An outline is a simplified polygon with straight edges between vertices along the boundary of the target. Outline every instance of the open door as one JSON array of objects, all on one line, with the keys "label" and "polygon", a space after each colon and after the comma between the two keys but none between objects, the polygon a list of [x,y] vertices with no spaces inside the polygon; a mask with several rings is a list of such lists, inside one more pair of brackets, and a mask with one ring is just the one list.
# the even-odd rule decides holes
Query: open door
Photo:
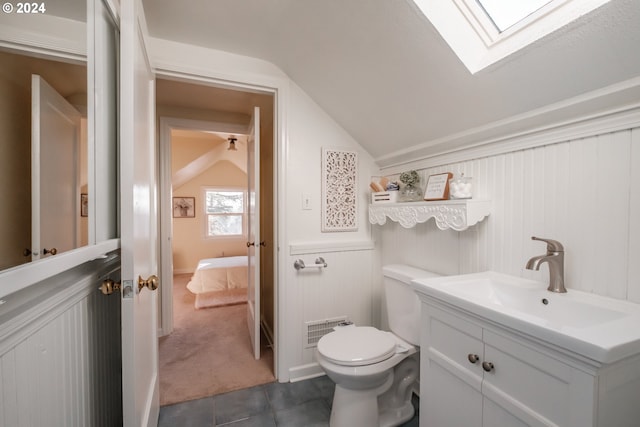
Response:
[{"label": "open door", "polygon": [[121,1],[121,51],[120,148],[120,208],[122,276],[122,363],[123,427],[146,427],[157,426],[159,411],[158,350],[157,335],[157,300],[158,248],[156,162],[154,135],[154,110],[155,100],[154,77],[149,61],[145,44],[146,28],[141,0]]},{"label": "open door", "polygon": [[248,278],[247,321],[255,359],[260,359],[260,249],[264,244],[260,239],[260,155],[260,111],[259,107],[255,107],[248,134],[247,153],[248,165],[247,169],[248,183],[248,206],[247,210],[248,218]]},{"label": "open door", "polygon": [[81,130],[81,114],[58,93],[40,75],[32,75],[32,128],[31,149],[32,165],[31,169],[32,189],[32,260],[77,248],[80,237],[80,166],[79,159]]}]

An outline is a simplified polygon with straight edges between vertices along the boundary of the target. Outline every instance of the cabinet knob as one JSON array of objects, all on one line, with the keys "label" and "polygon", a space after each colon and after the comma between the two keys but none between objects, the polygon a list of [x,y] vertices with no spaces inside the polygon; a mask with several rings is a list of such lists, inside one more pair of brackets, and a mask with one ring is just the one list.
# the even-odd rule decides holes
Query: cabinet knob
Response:
[{"label": "cabinet knob", "polygon": [[479,356],[476,354],[468,354],[468,359],[470,363],[474,364],[478,362],[479,360]]},{"label": "cabinet knob", "polygon": [[484,361],[482,364],[483,371],[490,372],[494,370],[494,366],[493,363]]}]

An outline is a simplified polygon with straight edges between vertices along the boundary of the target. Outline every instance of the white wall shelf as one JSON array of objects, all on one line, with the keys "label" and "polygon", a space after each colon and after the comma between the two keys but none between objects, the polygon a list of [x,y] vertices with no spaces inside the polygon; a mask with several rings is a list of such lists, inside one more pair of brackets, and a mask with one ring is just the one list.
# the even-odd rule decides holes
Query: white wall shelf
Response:
[{"label": "white wall shelf", "polygon": [[405,228],[413,228],[416,224],[425,222],[432,218],[434,219],[438,228],[442,230],[450,229],[461,231],[480,222],[490,214],[491,202],[486,200],[453,200],[430,202],[415,202],[370,204],[369,209],[369,221],[373,224],[384,225],[388,218],[398,223]]}]

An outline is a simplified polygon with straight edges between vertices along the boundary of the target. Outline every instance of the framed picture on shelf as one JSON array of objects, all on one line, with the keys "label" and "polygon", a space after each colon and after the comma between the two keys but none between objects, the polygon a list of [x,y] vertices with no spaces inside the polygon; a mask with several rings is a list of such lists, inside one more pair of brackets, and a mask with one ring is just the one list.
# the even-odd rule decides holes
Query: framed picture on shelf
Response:
[{"label": "framed picture on shelf", "polygon": [[451,179],[453,175],[452,173],[443,173],[439,174],[430,175],[427,180],[426,188],[424,198],[425,201],[449,200],[449,179]]},{"label": "framed picture on shelf", "polygon": [[173,197],[173,218],[195,218],[195,197]]}]

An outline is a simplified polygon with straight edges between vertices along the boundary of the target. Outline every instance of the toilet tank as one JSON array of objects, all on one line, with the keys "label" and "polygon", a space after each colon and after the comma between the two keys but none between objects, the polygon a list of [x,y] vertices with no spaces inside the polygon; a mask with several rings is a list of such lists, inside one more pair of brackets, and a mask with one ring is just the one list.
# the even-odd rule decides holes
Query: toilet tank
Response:
[{"label": "toilet tank", "polygon": [[419,298],[410,285],[411,281],[419,278],[438,277],[438,274],[406,265],[398,264],[388,265],[383,267],[383,282],[386,300],[389,327],[393,333],[412,344],[419,345],[420,339],[420,330],[421,304]]}]

